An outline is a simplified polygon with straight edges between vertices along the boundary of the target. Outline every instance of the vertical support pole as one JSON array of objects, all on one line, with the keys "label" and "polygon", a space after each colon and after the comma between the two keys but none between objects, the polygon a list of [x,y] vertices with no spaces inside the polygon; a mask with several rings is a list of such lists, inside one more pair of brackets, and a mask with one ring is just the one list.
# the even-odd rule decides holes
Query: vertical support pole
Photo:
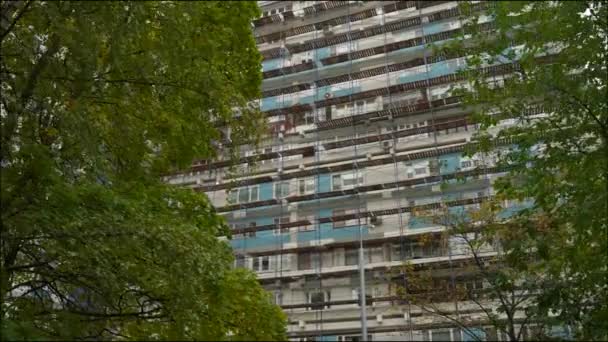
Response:
[{"label": "vertical support pole", "polygon": [[367,341],[367,326],[366,303],[365,276],[365,266],[364,255],[363,242],[362,235],[363,237],[362,225],[359,225],[359,241],[360,245],[359,252],[359,264],[360,286],[360,296],[361,318],[361,323],[362,341]]}]

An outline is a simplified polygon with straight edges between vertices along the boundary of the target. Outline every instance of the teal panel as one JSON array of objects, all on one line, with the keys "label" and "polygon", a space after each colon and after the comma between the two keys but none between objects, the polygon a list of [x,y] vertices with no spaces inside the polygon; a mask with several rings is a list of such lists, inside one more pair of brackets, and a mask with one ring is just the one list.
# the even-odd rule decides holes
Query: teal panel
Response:
[{"label": "teal panel", "polygon": [[[271,230],[266,232],[258,232],[256,237],[251,237],[234,239],[229,242],[233,249],[241,250],[244,249],[266,247],[275,245],[276,246],[285,243],[289,242],[289,234],[273,235]],[[261,233],[269,233],[265,234],[261,235]]]},{"label": "teal panel", "polygon": [[314,95],[312,95],[310,96],[302,97],[298,99],[298,102],[301,104],[309,104],[313,102],[314,102]]},{"label": "teal panel", "polygon": [[361,91],[361,87],[359,86],[350,88],[346,89],[343,89],[336,91],[333,92],[332,96],[335,97],[346,96],[351,94],[360,92]]},{"label": "teal panel", "polygon": [[440,161],[440,173],[443,175],[453,173],[457,171],[457,170],[460,166],[461,155],[458,153],[456,154],[452,154],[441,156]]},{"label": "teal panel", "polygon": [[323,47],[325,48],[315,49],[313,53],[315,61],[319,61],[321,59],[329,57],[331,53],[331,48],[329,47]]},{"label": "teal panel", "polygon": [[433,223],[433,218],[431,217],[411,217],[408,223],[408,228],[413,229],[418,229],[430,227],[435,225],[437,224]]},{"label": "teal panel", "polygon": [[429,77],[426,72],[419,72],[421,73],[411,74],[413,75],[402,76],[398,77],[398,81],[397,79],[398,84],[400,84],[422,80],[429,78]]},{"label": "teal panel", "polygon": [[434,63],[429,65],[430,69],[429,71],[430,77],[437,77],[450,74],[456,73],[460,68],[454,65],[449,65],[447,61],[439,61],[441,62]]},{"label": "teal panel", "polygon": [[323,175],[318,175],[317,184],[317,192],[327,192],[331,191],[331,176],[328,174],[321,174]]},{"label": "teal panel", "polygon": [[279,101],[279,96],[276,96],[272,97],[262,98],[260,109],[264,111],[278,108],[280,104]]},{"label": "teal panel", "polygon": [[574,338],[567,327],[561,326],[552,326],[547,333],[548,336],[558,339],[565,340],[574,340]]},{"label": "teal panel", "polygon": [[[298,232],[297,239],[298,242],[306,242],[321,239],[358,239],[359,233],[359,225],[345,227],[334,229],[333,227],[333,223],[329,222],[327,223],[323,223],[319,225],[319,231]],[[330,209],[320,209],[317,217],[322,218],[331,217],[334,212]],[[363,225],[362,230],[363,236],[368,235],[368,228]]]},{"label": "teal panel", "polygon": [[437,33],[442,32],[446,30],[444,23],[439,22],[437,23],[432,23],[425,25],[423,25],[423,31],[424,35],[428,35]]},{"label": "teal panel", "polygon": [[273,198],[273,183],[263,183],[259,185],[260,196],[260,200],[268,200]]},{"label": "teal panel", "polygon": [[466,330],[463,330],[463,341],[466,342],[481,341],[485,340],[485,335],[486,335],[484,330],[476,328],[470,328]]},{"label": "teal panel", "polygon": [[531,208],[534,202],[530,201],[525,201],[522,203],[517,205],[513,205],[509,207],[505,208],[497,215],[499,219],[506,219],[511,217],[515,215],[519,212],[525,209]]},{"label": "teal panel", "polygon": [[[320,231],[321,229],[321,234],[322,238],[330,229],[333,229],[333,223],[329,222],[331,223],[323,223],[319,225]],[[329,209],[320,209],[319,212],[318,216],[321,218],[329,217],[333,216],[333,210]]]},{"label": "teal panel", "polygon": [[[298,232],[297,239],[298,243],[311,241],[321,239],[329,239],[352,240],[357,240],[359,236],[359,225],[351,226],[334,229],[332,223],[324,223],[320,225],[320,232],[314,231]],[[363,237],[367,236],[369,232],[368,227],[364,226],[363,225],[362,230]]]},{"label": "teal panel", "polygon": [[319,340],[317,341],[328,342],[333,342],[338,341],[338,336],[333,335],[331,336],[321,336]]},{"label": "teal panel", "polygon": [[262,68],[263,72],[276,69],[281,68],[282,64],[282,58],[276,58],[274,59],[262,61]]}]

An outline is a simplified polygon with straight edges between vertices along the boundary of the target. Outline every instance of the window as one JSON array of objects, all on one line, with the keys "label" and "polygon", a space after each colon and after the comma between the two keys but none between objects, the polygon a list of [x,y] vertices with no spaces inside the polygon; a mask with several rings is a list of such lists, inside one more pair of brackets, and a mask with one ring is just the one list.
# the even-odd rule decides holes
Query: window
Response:
[{"label": "window", "polygon": [[[354,209],[349,209],[345,210],[341,209],[335,209],[332,213],[332,217],[341,217],[347,215],[354,215],[354,218],[347,219],[339,218],[335,218],[336,221],[333,222],[333,229],[358,225],[359,223],[363,224],[367,223],[365,218],[361,219],[357,218],[358,211],[355,207]],[[362,208],[361,211],[365,211]]]},{"label": "window", "polygon": [[302,195],[313,193],[315,192],[315,179],[313,178],[308,178],[304,179],[299,179],[298,181],[299,187],[299,194]]},{"label": "window", "polygon": [[451,341],[450,334],[450,330],[433,330],[431,333],[432,337],[432,341]]},{"label": "window", "polygon": [[416,175],[423,175],[427,173],[426,167],[421,167],[419,168],[415,168],[414,171]]},{"label": "window", "polygon": [[[341,228],[346,226],[345,221],[341,221],[334,221],[333,224],[333,228]],[[344,210],[333,210],[332,216],[336,217],[337,216],[342,216],[346,214],[346,211]]]},{"label": "window", "polygon": [[228,195],[228,203],[244,203],[256,201],[259,199],[258,186],[253,186],[249,187],[245,187],[233,190]]},{"label": "window", "polygon": [[279,183],[275,183],[274,188],[275,186],[275,198],[281,198],[285,197],[289,195],[289,182],[277,182]]},{"label": "window", "polygon": [[357,265],[359,260],[358,259],[359,253],[358,249],[353,248],[351,249],[346,249],[345,252],[345,265],[348,266],[353,265]]},{"label": "window", "polygon": [[298,269],[301,270],[315,269],[320,267],[320,257],[319,253],[318,253],[304,252],[306,253],[302,253],[298,254]]},{"label": "window", "polygon": [[[358,342],[362,341],[361,339],[361,335],[346,335],[342,336],[338,336],[338,341],[341,342]],[[372,335],[368,334],[368,339],[367,337],[366,341],[372,341]]]},{"label": "window", "polygon": [[298,270],[306,270],[311,269],[311,254],[309,253],[301,253],[299,254],[298,255]]},{"label": "window", "polygon": [[325,291],[323,292],[309,292],[307,296],[308,298],[308,303],[311,304],[316,304],[318,305],[313,305],[307,308],[309,310],[319,310],[325,308],[330,308],[331,305],[328,304],[324,305],[322,304],[331,300],[331,295],[330,291]]},{"label": "window", "polygon": [[277,305],[282,305],[283,300],[283,296],[282,292],[278,291],[274,293],[274,304]]},{"label": "window", "polygon": [[476,279],[474,280],[470,280],[465,282],[465,286],[468,291],[478,290],[483,289],[483,281],[480,279]]},{"label": "window", "polygon": [[[285,216],[283,217],[274,219],[274,224],[278,226],[278,225],[285,224],[290,222],[290,218],[289,216]],[[283,233],[289,233],[289,228],[280,228],[280,232]],[[278,229],[274,229],[273,232],[274,235],[278,235],[279,233],[279,227],[276,228]]]},{"label": "window", "polygon": [[253,261],[252,268],[255,272],[268,271],[270,268],[270,256],[261,256],[257,257],[253,257]]},{"label": "window", "polygon": [[358,176],[355,171],[350,173],[340,174],[332,176],[332,189],[335,190],[349,189],[357,186],[358,185],[363,185],[364,181],[363,180],[363,174],[360,172],[358,172]]},{"label": "window", "polygon": [[236,262],[235,265],[237,268],[244,268],[245,266],[245,256],[243,255],[236,255],[235,262]]}]

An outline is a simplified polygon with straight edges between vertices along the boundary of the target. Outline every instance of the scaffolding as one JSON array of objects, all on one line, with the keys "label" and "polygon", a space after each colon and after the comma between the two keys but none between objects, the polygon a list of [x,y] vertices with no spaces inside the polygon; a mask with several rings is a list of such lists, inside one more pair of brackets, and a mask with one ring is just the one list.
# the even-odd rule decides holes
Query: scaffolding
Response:
[{"label": "scaffolding", "polygon": [[[417,260],[417,235],[428,234],[437,240],[442,228],[422,221],[417,213],[476,205],[491,197],[491,177],[509,170],[488,163],[480,156],[480,167],[462,167],[462,155],[476,127],[470,123],[467,111],[460,106],[462,98],[446,93],[435,98],[434,90],[464,81],[465,76],[446,67],[461,60],[463,56],[434,55],[427,45],[455,38],[462,34],[459,7],[452,1],[315,1],[312,5],[271,14],[253,23],[260,33],[256,38],[265,61],[276,60],[274,68],[263,71],[263,78],[271,87],[262,91],[262,110],[272,121],[271,137],[258,153],[241,156],[242,174],[231,182],[196,184],[195,189],[209,194],[219,212],[232,221],[237,265],[254,268],[262,282],[289,316],[289,338],[325,340],[329,337],[359,335],[364,341],[372,334],[398,332],[400,337],[415,340],[421,323],[415,323],[413,305],[388,289],[375,285],[376,275],[410,260],[421,268],[428,264],[445,265],[454,287],[456,270],[467,257],[439,248]],[[517,71],[517,63],[482,67],[481,72],[493,78]],[[231,165],[229,160],[194,165],[190,172],[216,172]],[[454,186],[447,193],[441,185],[463,178],[473,180],[467,185]],[[226,203],[229,195],[221,195],[233,187],[246,189],[235,193],[236,203]],[[347,50],[327,55],[327,49],[345,44]],[[437,32],[434,24],[458,21],[459,25],[443,27]],[[344,298],[347,291],[330,292],[337,287],[353,289],[351,298]],[[376,323],[368,327],[367,307],[373,312]],[[488,3],[480,2],[472,6],[472,11],[483,11]],[[343,312],[358,312],[358,327],[351,316],[343,317]],[[409,275],[402,271],[398,281],[406,287]],[[357,249],[357,263],[345,259]],[[396,322],[380,326],[381,316]],[[286,43],[304,34],[310,39]],[[438,64],[445,65],[447,72],[435,72]],[[453,298],[454,310],[459,313],[459,303]],[[510,145],[512,141],[502,140],[497,145]],[[530,108],[531,113],[542,112],[542,108]],[[361,41],[370,46],[356,47]],[[421,71],[407,76],[412,69]],[[482,30],[492,25],[484,23]],[[397,243],[398,255],[393,253]]]}]

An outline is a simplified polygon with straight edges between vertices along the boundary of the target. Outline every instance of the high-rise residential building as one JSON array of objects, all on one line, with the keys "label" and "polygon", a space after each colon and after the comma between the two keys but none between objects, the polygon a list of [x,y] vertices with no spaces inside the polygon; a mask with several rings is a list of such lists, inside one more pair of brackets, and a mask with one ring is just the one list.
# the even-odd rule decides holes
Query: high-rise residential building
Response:
[{"label": "high-rise residential building", "polygon": [[[492,183],[500,174],[492,155],[465,156],[464,149],[476,131],[458,96],[451,96],[451,87],[465,82],[457,71],[466,65],[464,56],[435,55],[430,44],[441,44],[459,36],[463,28],[457,1],[259,1],[263,17],[254,22],[256,42],[263,57],[263,87],[259,106],[268,118],[271,134],[257,149],[243,146],[236,176],[229,177],[228,160],[195,164],[190,171],[167,179],[171,183],[191,186],[207,193],[220,214],[226,217],[233,230],[232,244],[238,266],[256,271],[260,281],[289,317],[288,338],[298,341],[418,340],[435,341],[475,340],[471,333],[460,330],[457,325],[422,310],[398,295],[393,285],[405,276],[389,271],[407,261],[422,268],[427,264],[446,271],[437,271],[437,278],[455,278],[469,289],[484,289],[485,282],[457,270],[458,261],[470,257],[457,239],[442,240],[443,227],[432,219],[434,211],[443,206],[453,211],[475,206],[493,193]],[[444,310],[458,310],[471,319],[480,318],[479,338],[506,340],[505,336],[483,325],[480,309],[446,298]],[[511,70],[507,66],[495,65],[485,68],[497,84]],[[483,11],[486,2],[472,1],[473,11]],[[479,22],[489,22],[491,18],[480,15]]]}]

